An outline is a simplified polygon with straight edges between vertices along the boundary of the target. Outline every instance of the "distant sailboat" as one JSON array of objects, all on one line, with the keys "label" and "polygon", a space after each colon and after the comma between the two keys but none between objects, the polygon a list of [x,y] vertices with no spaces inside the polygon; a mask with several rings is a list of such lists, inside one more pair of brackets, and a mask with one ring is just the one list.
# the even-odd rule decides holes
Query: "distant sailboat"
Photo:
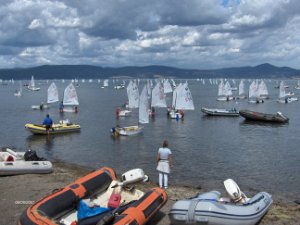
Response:
[{"label": "distant sailboat", "polygon": [[295,97],[291,97],[295,94],[291,92],[286,93],[285,89],[286,87],[283,81],[280,82],[279,91],[279,100],[278,98],[277,102],[282,103],[290,103],[296,101],[297,101],[299,100]]},{"label": "distant sailboat", "polygon": [[242,79],[239,84],[239,91],[238,98],[241,99],[245,99],[246,97],[245,87],[244,80]]},{"label": "distant sailboat", "polygon": [[20,80],[20,85],[19,90],[16,90],[14,94],[14,96],[19,97],[23,96],[22,95],[22,84]]},{"label": "distant sailboat", "polygon": [[63,107],[63,112],[78,112],[78,107],[79,103],[77,93],[75,88],[73,84],[74,83],[70,83],[65,89],[64,94],[63,103],[64,109]]},{"label": "distant sailboat", "polygon": [[35,83],[34,76],[32,76],[31,79],[30,83],[28,87],[29,90],[34,91],[39,91],[40,89],[40,88],[35,86]]},{"label": "distant sailboat", "polygon": [[226,101],[233,100],[232,94],[232,90],[230,85],[228,81],[227,80],[225,84],[223,81],[222,79],[218,87],[218,96],[217,101]]},{"label": "distant sailboat", "polygon": [[129,108],[138,108],[139,106],[139,93],[137,83],[134,81],[130,81],[127,87],[127,91],[128,99],[129,100],[128,103]]}]

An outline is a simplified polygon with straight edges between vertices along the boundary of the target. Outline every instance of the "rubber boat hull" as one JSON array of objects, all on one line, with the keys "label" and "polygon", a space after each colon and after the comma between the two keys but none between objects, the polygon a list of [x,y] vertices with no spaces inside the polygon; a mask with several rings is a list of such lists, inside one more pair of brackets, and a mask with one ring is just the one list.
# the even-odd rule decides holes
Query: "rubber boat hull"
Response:
[{"label": "rubber boat hull", "polygon": [[239,116],[239,112],[235,109],[229,109],[231,110],[223,109],[211,109],[203,107],[202,109],[201,107],[201,111],[206,114],[212,116]]},{"label": "rubber boat hull", "polygon": [[[74,124],[69,124],[71,123],[66,124],[62,124],[58,123],[60,124],[55,124],[53,125],[53,129],[49,129],[49,133],[52,134],[59,134],[63,133],[76,132],[80,131],[80,125]],[[44,134],[42,135],[48,134],[48,133],[45,126],[43,125],[37,125],[28,123],[28,124],[25,125],[25,128],[29,131],[34,134]]]},{"label": "rubber boat hull", "polygon": [[265,192],[261,192],[257,194],[247,202],[239,204],[227,202],[222,202],[218,201],[220,197],[220,193],[217,191],[213,191],[198,195],[196,198],[184,200],[177,201],[173,206],[170,211],[169,216],[172,225],[193,224],[220,225],[253,225],[257,223],[265,214],[269,208],[273,201],[270,195]]},{"label": "rubber boat hull", "polygon": [[[19,220],[18,225],[35,225],[40,224],[55,225],[62,224],[70,225],[71,221],[67,222],[60,219],[77,210],[78,203],[81,199],[96,198],[98,194],[105,192],[110,186],[112,182],[116,181],[116,174],[111,168],[106,167],[93,172],[79,179],[73,183],[39,200],[32,205],[25,211],[24,211]],[[164,205],[167,200],[167,196],[164,190],[160,188],[155,188],[145,193],[141,198],[129,204],[129,206],[125,210],[115,217],[111,224],[123,225],[128,224],[134,224],[139,225],[144,224]],[[72,220],[72,222],[76,221],[77,216]]]},{"label": "rubber boat hull", "polygon": [[[121,135],[122,136],[131,136],[136,135],[142,132],[143,127],[141,126],[129,126],[127,127],[116,127],[112,129],[111,131],[112,135],[117,136]],[[114,129],[114,131],[112,130]]]},{"label": "rubber boat hull", "polygon": [[[12,150],[7,148],[6,151],[1,151],[0,154],[0,175],[3,176],[10,175],[31,174],[42,174],[51,173],[53,170],[52,163],[49,161],[26,161],[24,160],[24,156],[25,152],[16,152]],[[12,157],[10,158],[14,161],[7,161],[8,157]]]},{"label": "rubber boat hull", "polygon": [[240,110],[239,113],[241,116],[248,120],[259,121],[266,122],[281,123],[285,123],[289,121],[289,118],[288,118],[284,116],[280,113],[274,114],[270,114],[258,112],[247,110]]}]

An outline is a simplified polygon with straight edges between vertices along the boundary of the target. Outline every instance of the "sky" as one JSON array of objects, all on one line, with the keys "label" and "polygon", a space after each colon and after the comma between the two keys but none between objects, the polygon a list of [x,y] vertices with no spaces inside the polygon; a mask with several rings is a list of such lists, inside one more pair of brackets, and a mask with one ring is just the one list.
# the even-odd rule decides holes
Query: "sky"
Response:
[{"label": "sky", "polygon": [[42,65],[76,65],[83,64],[110,67],[160,65],[191,69],[211,69],[244,66],[253,66],[265,63],[270,63],[277,66],[288,66],[300,70],[300,0],[146,0],[63,0],[59,1],[49,0],[1,0],[0,11],[0,68],[11,68],[30,67]]}]

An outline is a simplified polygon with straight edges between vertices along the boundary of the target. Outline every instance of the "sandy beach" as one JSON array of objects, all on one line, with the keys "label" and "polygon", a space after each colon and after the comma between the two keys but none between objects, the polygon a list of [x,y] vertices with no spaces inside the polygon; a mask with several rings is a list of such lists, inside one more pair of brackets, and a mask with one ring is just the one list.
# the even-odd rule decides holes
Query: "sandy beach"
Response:
[{"label": "sandy beach", "polygon": [[[0,199],[0,224],[13,225],[17,224],[18,219],[23,211],[33,202],[41,198],[50,193],[54,190],[63,187],[91,171],[89,168],[81,167],[76,165],[66,164],[62,162],[56,162],[54,165],[54,172],[50,174],[40,175],[32,174],[13,176],[0,177],[0,190],[2,191]],[[299,224],[300,218],[300,205],[295,203],[296,198],[287,199],[280,196],[273,195],[274,202],[269,211],[259,224],[264,225],[294,225]],[[158,214],[150,220],[148,224],[161,225],[170,224],[168,213],[171,207],[176,200],[194,196],[199,192],[209,191],[198,188],[182,186],[171,186],[167,191],[169,197],[168,201]],[[146,190],[157,185],[152,182],[136,185],[136,187],[142,190]]]}]

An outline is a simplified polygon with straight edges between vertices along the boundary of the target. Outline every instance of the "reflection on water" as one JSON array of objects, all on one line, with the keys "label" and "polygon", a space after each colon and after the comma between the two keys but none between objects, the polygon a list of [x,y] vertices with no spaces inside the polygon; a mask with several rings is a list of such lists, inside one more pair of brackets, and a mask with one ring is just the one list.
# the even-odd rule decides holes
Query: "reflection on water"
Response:
[{"label": "reflection on water", "polygon": [[246,119],[241,122],[240,123],[241,126],[254,126],[271,127],[275,127],[273,128],[280,127],[285,127],[289,125],[288,123],[277,123],[258,121],[246,120]]}]

